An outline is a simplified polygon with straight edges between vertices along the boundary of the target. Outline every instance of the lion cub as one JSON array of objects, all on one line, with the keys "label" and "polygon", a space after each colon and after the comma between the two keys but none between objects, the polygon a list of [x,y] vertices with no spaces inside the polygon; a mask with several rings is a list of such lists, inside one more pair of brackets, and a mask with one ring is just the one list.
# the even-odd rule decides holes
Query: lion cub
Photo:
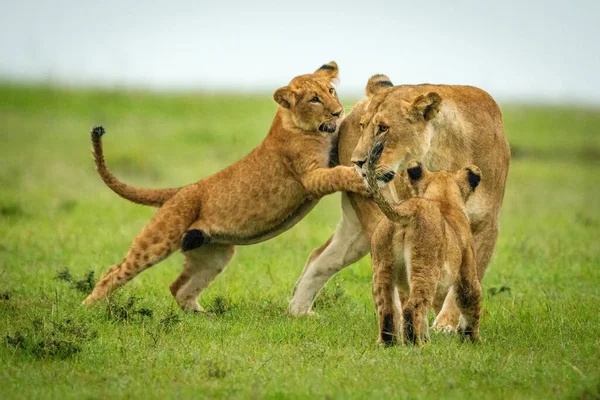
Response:
[{"label": "lion cub", "polygon": [[[402,176],[412,197],[394,206],[390,205],[382,194],[379,187],[389,181],[391,172],[385,167],[376,172],[375,166],[385,144],[379,140],[373,147],[370,154],[366,178],[375,200],[386,217],[378,225],[372,238],[371,248],[373,272],[373,294],[377,309],[379,322],[379,334],[378,343],[389,345],[400,339],[398,326],[403,319],[403,342],[417,344],[428,339],[428,329],[427,312],[436,294],[445,295],[451,286],[455,290],[457,304],[461,312],[460,322],[456,328],[457,333],[474,342],[479,341],[479,328],[480,306],[482,294],[475,261],[475,247],[464,203],[477,187],[481,179],[481,170],[475,166],[469,166],[454,173],[442,171],[432,173],[418,161],[410,161]],[[394,301],[395,290],[399,290],[402,301],[402,315]]]},{"label": "lion cub", "polygon": [[202,311],[197,301],[199,294],[223,270],[234,254],[234,246],[257,243],[272,238],[292,227],[312,209],[321,197],[336,191],[347,191],[368,195],[362,179],[352,167],[337,166],[337,129],[343,117],[343,109],[332,82],[338,78],[338,66],[334,61],[320,67],[313,73],[295,77],[289,84],[275,91],[274,99],[279,105],[269,132],[263,142],[241,160],[213,175],[181,188],[159,189],[146,189],[133,187],[118,180],[105,166],[101,139],[105,132],[101,126],[92,130],[93,151],[97,170],[108,187],[125,199],[141,204],[159,207],[158,211],[136,238],[122,261],[113,266],[97,284],[83,304],[92,304],[107,297],[112,291],[125,284],[146,269],[158,263],[179,249],[183,250],[185,259],[182,273],[170,286],[171,292],[182,309]]}]

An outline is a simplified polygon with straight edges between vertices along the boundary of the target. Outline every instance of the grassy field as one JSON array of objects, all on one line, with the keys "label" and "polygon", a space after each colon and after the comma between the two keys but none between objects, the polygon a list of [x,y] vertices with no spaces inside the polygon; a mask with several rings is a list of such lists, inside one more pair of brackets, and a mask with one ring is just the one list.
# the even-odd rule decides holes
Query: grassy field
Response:
[{"label": "grassy field", "polygon": [[600,189],[600,110],[508,105],[503,108],[507,134],[514,153],[501,221],[501,232],[496,252],[484,282],[482,345],[463,344],[455,337],[437,333],[425,347],[376,347],[377,324],[370,292],[370,262],[368,257],[335,276],[318,299],[315,318],[291,318],[285,312],[294,284],[310,251],[330,237],[340,216],[339,195],[328,196],[303,222],[280,237],[259,245],[239,248],[234,260],[201,297],[206,315],[180,313],[167,287],[180,272],[183,257],[179,253],[136,278],[107,303],[87,310],[80,306],[91,283],[113,263],[121,259],[134,236],[153,213],[153,209],[130,204],[109,191],[95,173],[90,152],[89,127],[100,122],[108,129],[104,144],[108,164],[119,177],[138,186],[161,187],[186,184],[213,173],[243,156],[264,138],[276,107],[269,97],[185,95],[60,90],[41,87],[28,88],[0,84],[0,398],[217,398],[585,398],[600,398]]}]

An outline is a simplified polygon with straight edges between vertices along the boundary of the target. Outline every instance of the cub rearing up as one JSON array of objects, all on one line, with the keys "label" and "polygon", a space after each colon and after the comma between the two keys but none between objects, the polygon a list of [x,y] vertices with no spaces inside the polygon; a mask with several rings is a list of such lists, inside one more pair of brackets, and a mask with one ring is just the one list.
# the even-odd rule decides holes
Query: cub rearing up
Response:
[{"label": "cub rearing up", "polygon": [[337,129],[344,112],[331,83],[339,75],[335,61],[322,66],[314,73],[296,77],[288,85],[277,90],[273,96],[279,106],[269,132],[263,142],[246,157],[216,174],[181,188],[155,190],[135,188],[121,182],[110,173],[104,162],[101,139],[105,129],[97,127],[92,130],[93,151],[97,170],[107,186],[122,197],[135,203],[161,207],[136,238],[123,260],[108,271],[85,300],[83,304],[93,304],[143,271],[181,248],[185,257],[183,272],[169,287],[181,308],[202,311],[197,301],[199,294],[223,269],[234,255],[234,246],[257,243],[271,238],[290,228],[307,214],[323,196],[339,190],[367,194],[364,183],[354,168],[336,165]]},{"label": "cub rearing up", "polygon": [[[394,206],[390,205],[380,191],[379,187],[390,181],[390,168],[384,165],[375,167],[384,147],[384,140],[377,140],[369,154],[366,178],[375,201],[386,216],[375,229],[371,243],[373,278],[373,293],[379,320],[379,344],[393,344],[400,339],[399,326],[402,319],[404,343],[417,343],[428,340],[427,312],[436,294],[445,297],[451,286],[456,294],[456,302],[461,313],[460,321],[456,329],[458,333],[475,342],[479,340],[479,326],[481,291],[475,260],[475,246],[465,205],[466,200],[476,189],[481,179],[481,170],[475,166],[469,166],[454,173],[442,171],[432,173],[418,161],[410,161],[400,177],[413,197]],[[394,290],[399,290],[402,309],[401,313],[394,301]]]}]

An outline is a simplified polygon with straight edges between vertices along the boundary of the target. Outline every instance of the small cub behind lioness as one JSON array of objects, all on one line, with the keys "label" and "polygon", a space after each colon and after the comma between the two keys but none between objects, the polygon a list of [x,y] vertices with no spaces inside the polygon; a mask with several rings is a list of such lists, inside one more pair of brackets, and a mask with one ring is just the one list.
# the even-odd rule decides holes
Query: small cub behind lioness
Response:
[{"label": "small cub behind lioness", "polygon": [[[379,186],[390,180],[390,170],[382,165],[377,172],[375,166],[385,143],[375,143],[370,155],[367,181],[377,203],[386,216],[378,226],[372,238],[373,292],[379,319],[379,344],[393,344],[400,340],[399,325],[403,319],[403,342],[417,344],[428,339],[427,312],[436,294],[445,294],[452,287],[462,316],[455,331],[474,342],[479,340],[479,326],[481,291],[475,260],[475,247],[465,206],[466,200],[477,187],[481,178],[481,170],[475,166],[469,166],[454,173],[429,171],[418,161],[409,162],[406,169],[399,178],[406,180],[408,192],[414,196],[394,206],[390,205],[380,191]],[[400,291],[402,314],[394,302],[394,290]]]}]

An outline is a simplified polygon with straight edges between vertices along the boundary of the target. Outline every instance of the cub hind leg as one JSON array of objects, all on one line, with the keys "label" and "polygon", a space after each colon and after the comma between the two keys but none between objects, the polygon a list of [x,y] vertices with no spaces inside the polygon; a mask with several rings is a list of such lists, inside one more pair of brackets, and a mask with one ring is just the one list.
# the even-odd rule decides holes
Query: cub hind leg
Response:
[{"label": "cub hind leg", "polygon": [[455,285],[456,298],[456,302],[461,313],[459,323],[455,331],[464,338],[476,343],[480,341],[479,334],[479,325],[482,294],[481,284],[478,278],[472,249],[466,249],[458,280]]},{"label": "cub hind leg", "polygon": [[[412,250],[413,255],[412,259],[407,260],[407,268],[410,272],[410,293],[407,301],[403,306],[402,319],[403,317],[403,330],[404,342],[407,344],[420,344],[429,340],[427,312],[432,304],[435,294],[441,266],[436,265],[435,261],[431,259],[430,255],[422,253],[415,257],[415,249]],[[434,252],[438,249],[428,249],[428,251]]]},{"label": "cub hind leg", "polygon": [[198,303],[198,296],[225,267],[229,263],[235,252],[235,247],[231,245],[211,244],[184,252],[185,259],[183,271],[180,275],[170,286],[170,290],[173,296],[181,308],[186,311],[193,311],[202,312],[204,311]]},{"label": "cub hind leg", "polygon": [[180,248],[183,235],[186,229],[194,220],[197,216],[197,210],[178,200],[179,195],[177,195],[162,206],[150,221],[136,237],[122,262],[113,266],[95,286],[91,294],[84,300],[83,304],[90,305],[104,299],[112,292],[132,279],[143,271],[161,261]]},{"label": "cub hind leg", "polygon": [[[480,283],[482,280],[492,257],[498,236],[498,226],[496,216],[487,216],[479,221],[472,221],[471,226],[476,247],[476,268]],[[437,316],[433,327],[444,332],[454,331],[459,322],[459,318],[461,313],[455,301],[457,294],[453,288],[446,296],[436,299],[436,305],[440,309],[436,309]]]},{"label": "cub hind leg", "polygon": [[377,343],[388,346],[396,344],[400,340],[398,329],[401,318],[397,305],[398,301],[398,292],[393,277],[393,265],[382,263],[377,263],[373,261],[373,296],[377,311],[379,326],[379,334]]}]

